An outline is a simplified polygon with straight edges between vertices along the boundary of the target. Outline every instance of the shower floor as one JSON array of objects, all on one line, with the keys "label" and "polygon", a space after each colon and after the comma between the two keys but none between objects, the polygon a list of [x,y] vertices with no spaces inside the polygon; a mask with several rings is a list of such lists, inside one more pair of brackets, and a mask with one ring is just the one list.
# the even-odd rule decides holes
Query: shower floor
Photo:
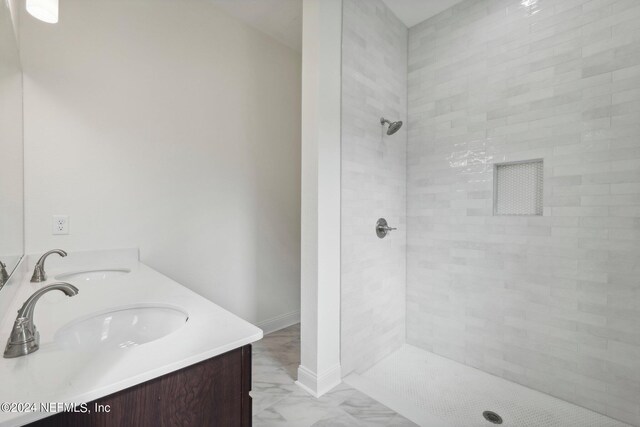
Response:
[{"label": "shower floor", "polygon": [[446,427],[484,427],[495,425],[483,418],[483,411],[493,411],[503,418],[502,426],[533,427],[616,427],[628,425],[602,415],[545,394],[436,355],[409,345],[406,345],[362,374],[352,374],[343,379],[347,384],[380,402],[421,426]]}]

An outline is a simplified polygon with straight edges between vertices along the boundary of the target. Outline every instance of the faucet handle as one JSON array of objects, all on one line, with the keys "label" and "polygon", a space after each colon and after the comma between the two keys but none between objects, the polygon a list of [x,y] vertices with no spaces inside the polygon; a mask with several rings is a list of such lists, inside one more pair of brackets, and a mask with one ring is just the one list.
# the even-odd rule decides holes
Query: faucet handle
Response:
[{"label": "faucet handle", "polygon": [[0,261],[0,289],[2,288],[5,283],[9,280],[9,274],[7,270],[6,269],[7,265],[4,262]]},{"label": "faucet handle", "polygon": [[375,232],[376,230],[376,235],[381,239],[387,236],[388,232],[390,231],[397,230],[397,228],[391,227],[388,224],[385,218],[380,218],[376,223]]}]

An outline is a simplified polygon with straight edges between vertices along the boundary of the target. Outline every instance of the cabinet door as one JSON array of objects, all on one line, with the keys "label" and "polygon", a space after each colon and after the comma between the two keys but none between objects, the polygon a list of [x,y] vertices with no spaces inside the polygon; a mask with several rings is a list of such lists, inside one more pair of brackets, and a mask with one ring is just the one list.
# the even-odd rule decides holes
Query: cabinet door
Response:
[{"label": "cabinet door", "polygon": [[[31,424],[38,427],[109,427],[113,426],[164,427],[199,427],[206,426],[227,427],[250,426],[252,409],[249,393],[251,386],[251,345],[243,347],[130,388],[102,398],[88,404],[89,413],[60,413]],[[99,412],[106,409],[110,412]]]}]

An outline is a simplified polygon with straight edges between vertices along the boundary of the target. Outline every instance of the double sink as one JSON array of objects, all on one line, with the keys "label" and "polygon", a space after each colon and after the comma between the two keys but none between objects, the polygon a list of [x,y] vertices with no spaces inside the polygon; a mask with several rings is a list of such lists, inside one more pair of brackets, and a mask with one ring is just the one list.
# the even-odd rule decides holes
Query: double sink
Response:
[{"label": "double sink", "polygon": [[[182,328],[188,320],[188,314],[178,307],[162,304],[136,304],[117,307],[83,316],[64,325],[55,332],[54,342],[64,349],[74,351],[97,351],[114,350],[137,346],[160,339]],[[33,312],[38,298],[48,290],[61,290],[69,296],[73,296],[89,286],[104,286],[116,278],[132,273],[129,268],[112,268],[67,272],[55,276],[56,282],[37,291],[25,304],[19,312],[5,351],[5,357],[14,357],[25,356],[39,349],[39,335],[33,322]],[[44,270],[44,260],[49,253],[57,253],[64,257],[66,252],[59,250],[46,253],[36,266],[32,282],[45,281],[47,276]],[[71,282],[79,286],[74,286],[66,282]]]}]

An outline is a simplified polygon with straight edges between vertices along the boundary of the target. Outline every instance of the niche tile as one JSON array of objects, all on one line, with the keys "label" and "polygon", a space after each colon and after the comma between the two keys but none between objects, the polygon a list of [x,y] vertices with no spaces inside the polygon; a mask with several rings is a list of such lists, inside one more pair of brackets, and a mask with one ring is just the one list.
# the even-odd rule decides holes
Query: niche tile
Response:
[{"label": "niche tile", "polygon": [[524,216],[543,215],[543,174],[544,169],[542,160],[535,160],[531,161],[508,163],[495,165],[495,170],[494,177],[495,181],[494,196],[494,215],[519,215]]}]

